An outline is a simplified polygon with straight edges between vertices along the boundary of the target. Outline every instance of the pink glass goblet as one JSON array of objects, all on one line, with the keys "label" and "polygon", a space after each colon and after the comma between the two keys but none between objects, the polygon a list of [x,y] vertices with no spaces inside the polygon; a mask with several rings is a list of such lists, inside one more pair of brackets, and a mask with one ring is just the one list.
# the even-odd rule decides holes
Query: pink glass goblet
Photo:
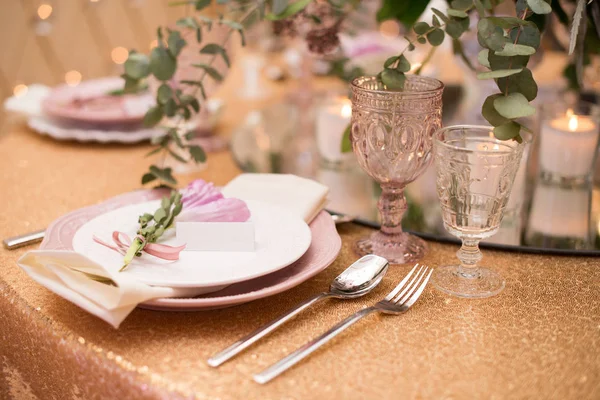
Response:
[{"label": "pink glass goblet", "polygon": [[402,230],[401,223],[403,215],[407,209],[404,193],[405,186],[420,176],[431,163],[432,136],[441,126],[442,96],[444,85],[438,80],[426,77],[407,75],[404,91],[389,91],[374,77],[358,77],[351,83],[352,95],[352,113],[351,140],[354,152],[360,165],[383,189],[378,203],[381,219],[381,230],[357,242],[355,248],[359,255],[374,254],[387,258],[391,263],[400,264],[412,262],[421,258],[425,253],[426,245],[423,240]]}]

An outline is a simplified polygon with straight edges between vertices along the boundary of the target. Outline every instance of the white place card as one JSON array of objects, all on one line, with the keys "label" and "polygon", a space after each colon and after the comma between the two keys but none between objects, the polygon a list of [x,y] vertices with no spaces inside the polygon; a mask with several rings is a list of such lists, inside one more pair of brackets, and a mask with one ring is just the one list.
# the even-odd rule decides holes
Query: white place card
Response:
[{"label": "white place card", "polygon": [[253,222],[250,221],[246,222],[176,222],[176,235],[178,242],[185,243],[186,247],[184,251],[237,251],[250,252],[255,250],[255,227]]}]

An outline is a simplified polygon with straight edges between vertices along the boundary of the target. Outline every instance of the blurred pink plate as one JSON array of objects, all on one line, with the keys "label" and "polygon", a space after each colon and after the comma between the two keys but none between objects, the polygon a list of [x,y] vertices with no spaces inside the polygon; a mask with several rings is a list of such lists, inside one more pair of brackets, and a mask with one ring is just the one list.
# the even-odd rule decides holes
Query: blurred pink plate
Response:
[{"label": "blurred pink plate", "polygon": [[153,97],[149,92],[138,94],[121,95],[115,96],[108,94],[112,91],[123,89],[124,85],[123,79],[118,77],[109,77],[84,81],[75,86],[70,86],[65,84],[55,87],[43,101],[42,106],[43,112],[52,117],[74,121],[101,124],[140,123],[148,109],[156,103]]},{"label": "blurred pink plate", "polygon": [[[327,212],[323,211],[310,223],[312,241],[306,253],[297,261],[289,266],[270,274],[249,280],[233,284],[219,291],[193,298],[169,298],[150,300],[139,307],[157,310],[180,311],[191,311],[221,308],[237,305],[276,294],[294,287],[314,276],[328,267],[336,258],[341,248],[341,241],[331,217]],[[97,205],[86,207],[67,214],[53,222],[48,228],[40,249],[51,250],[73,250],[72,242],[77,230],[87,222],[100,215],[124,206],[161,198],[168,192],[157,190],[143,190],[125,194],[115,197]]]}]

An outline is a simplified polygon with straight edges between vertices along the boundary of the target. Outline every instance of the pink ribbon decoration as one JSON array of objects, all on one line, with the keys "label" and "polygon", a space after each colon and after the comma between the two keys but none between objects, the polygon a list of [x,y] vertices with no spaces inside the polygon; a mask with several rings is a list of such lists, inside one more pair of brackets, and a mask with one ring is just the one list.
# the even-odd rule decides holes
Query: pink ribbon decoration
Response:
[{"label": "pink ribbon decoration", "polygon": [[[186,245],[178,246],[178,247],[154,243],[145,243],[144,237],[140,235],[135,236],[144,244],[142,251],[161,259],[173,261],[178,260],[180,252],[185,249]],[[115,244],[114,245],[106,242],[94,235],[93,240],[102,245],[123,255],[125,255],[132,241],[124,232],[114,231],[112,235],[112,239]]]}]

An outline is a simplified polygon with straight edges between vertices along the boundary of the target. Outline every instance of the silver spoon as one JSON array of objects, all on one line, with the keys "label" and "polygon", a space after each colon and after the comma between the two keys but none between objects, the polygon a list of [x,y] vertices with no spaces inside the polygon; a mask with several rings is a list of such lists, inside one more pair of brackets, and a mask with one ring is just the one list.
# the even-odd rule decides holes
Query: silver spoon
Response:
[{"label": "silver spoon", "polygon": [[374,255],[366,255],[355,262],[338,276],[333,281],[328,292],[321,293],[305,301],[273,321],[259,328],[253,332],[237,341],[232,345],[208,359],[208,364],[214,368],[229,360],[251,345],[270,333],[299,313],[313,304],[322,299],[332,297],[340,299],[350,299],[359,297],[368,293],[378,285],[383,278],[389,265],[387,260],[381,257]]}]

